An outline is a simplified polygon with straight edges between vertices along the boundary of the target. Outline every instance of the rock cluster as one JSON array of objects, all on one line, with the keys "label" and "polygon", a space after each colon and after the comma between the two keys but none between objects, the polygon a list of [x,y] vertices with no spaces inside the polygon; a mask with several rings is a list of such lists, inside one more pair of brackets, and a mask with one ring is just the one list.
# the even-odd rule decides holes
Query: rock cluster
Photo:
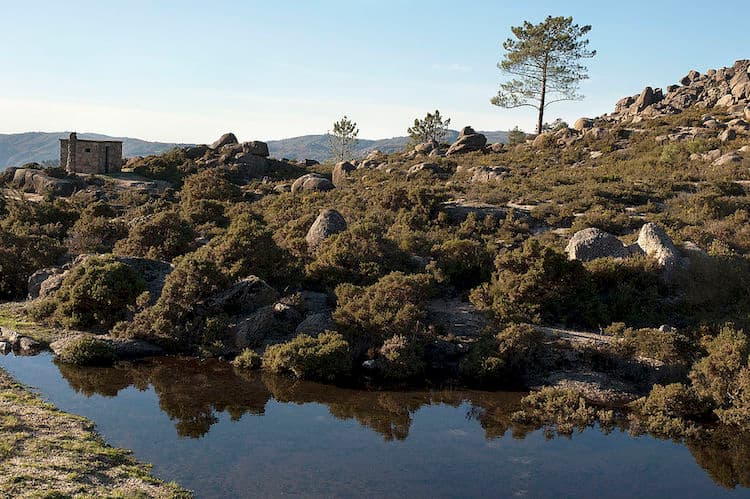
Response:
[{"label": "rock cluster", "polygon": [[587,262],[599,258],[607,257],[618,258],[622,258],[630,254],[624,244],[615,236],[597,228],[588,228],[576,232],[570,240],[565,250],[569,259]]},{"label": "rock cluster", "polygon": [[644,254],[654,259],[667,275],[674,270],[680,261],[680,254],[672,240],[662,228],[653,223],[647,223],[642,226],[636,243],[627,247],[615,236],[597,228],[589,228],[576,232],[570,240],[565,250],[570,260],[577,260],[585,262],[601,258],[623,258],[633,255]]},{"label": "rock cluster", "polygon": [[[237,172],[240,176],[246,180],[262,177],[275,168],[285,166],[286,162],[269,159],[269,150],[266,142],[256,141],[239,142],[233,133],[226,133],[210,145],[203,145],[189,146],[183,149],[185,156],[194,162],[198,168],[225,167]],[[138,162],[133,165],[137,168]]]},{"label": "rock cluster", "polygon": [[738,60],[732,67],[710,70],[703,74],[693,70],[680,80],[680,84],[667,87],[666,92],[659,88],[646,87],[640,94],[623,98],[616,105],[612,117],[627,118],[639,115],[648,117],[679,113],[693,106],[706,109],[717,106],[724,107],[731,113],[746,119],[748,105],[750,101],[750,60]]},{"label": "rock cluster", "polygon": [[487,142],[486,136],[478,133],[470,126],[466,126],[461,130],[457,139],[450,147],[445,154],[448,156],[483,150]]},{"label": "rock cluster", "polygon": [[8,168],[5,173],[6,178],[8,178],[12,186],[24,192],[35,193],[41,195],[51,195],[57,197],[68,197],[84,186],[81,182],[77,181],[73,178],[59,178],[53,177],[45,173],[38,164],[33,163],[25,165],[21,168]]}]

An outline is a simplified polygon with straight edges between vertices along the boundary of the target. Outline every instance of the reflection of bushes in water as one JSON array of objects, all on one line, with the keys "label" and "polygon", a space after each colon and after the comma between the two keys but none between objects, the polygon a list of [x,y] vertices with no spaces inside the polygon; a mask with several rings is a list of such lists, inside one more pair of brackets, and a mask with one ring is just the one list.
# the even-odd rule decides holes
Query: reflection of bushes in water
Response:
[{"label": "reflection of bushes in water", "polygon": [[265,407],[270,395],[258,378],[238,376],[229,364],[216,361],[201,362],[196,360],[172,359],[170,362],[158,362],[151,372],[150,380],[160,400],[160,406],[172,420],[177,420],[176,428],[179,435],[196,438],[205,435],[213,424],[217,422],[215,412],[227,412],[233,420],[237,420],[247,413],[259,415],[265,413]]},{"label": "reflection of bushes in water", "polygon": [[707,472],[714,482],[724,487],[733,488],[737,486],[750,487],[750,433],[738,431],[735,427],[721,426],[712,430],[704,432],[698,437],[687,439],[687,446],[697,463]]},{"label": "reflection of bushes in water", "polygon": [[[123,389],[135,384],[135,376],[137,370],[126,368],[112,368],[78,367],[63,363],[57,362],[57,366],[60,372],[73,390],[86,396],[90,397],[97,394],[109,397],[114,397]],[[136,385],[142,390],[141,386]]]},{"label": "reflection of bushes in water", "polygon": [[383,436],[387,440],[406,440],[412,420],[411,414],[423,405],[429,404],[429,396],[427,392],[373,392],[362,390],[337,388],[308,382],[296,381],[281,376],[264,375],[263,380],[275,399],[280,402],[303,404],[308,403],[317,403],[326,405],[333,416],[341,420],[356,419],[362,426],[370,428]]}]

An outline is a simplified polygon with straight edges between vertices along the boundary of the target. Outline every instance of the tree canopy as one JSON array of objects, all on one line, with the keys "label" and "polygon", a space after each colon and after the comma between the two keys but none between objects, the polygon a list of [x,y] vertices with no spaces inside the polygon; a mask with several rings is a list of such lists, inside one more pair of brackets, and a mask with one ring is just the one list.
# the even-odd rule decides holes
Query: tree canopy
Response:
[{"label": "tree canopy", "polygon": [[358,140],[357,138],[359,131],[356,122],[351,121],[346,115],[338,121],[334,123],[332,132],[328,133],[330,151],[332,156],[339,161],[344,161],[350,159]]},{"label": "tree canopy", "polygon": [[548,16],[542,23],[535,24],[525,21],[523,25],[510,28],[515,38],[508,38],[503,44],[506,54],[497,67],[512,79],[501,84],[497,95],[490,100],[492,104],[505,108],[532,107],[538,110],[537,134],[542,132],[544,112],[547,107],[556,102],[571,100],[579,100],[584,97],[578,93],[579,83],[588,78],[587,68],[579,62],[583,59],[595,57],[597,51],[588,49],[589,41],[585,36],[591,29],[591,25],[581,26],[573,23],[573,17],[556,17]]},{"label": "tree canopy", "polygon": [[418,143],[433,141],[439,142],[444,139],[451,121],[450,118],[443,119],[443,118],[438,109],[433,113],[427,113],[424,119],[415,119],[412,127],[409,127],[407,131],[413,142]]}]

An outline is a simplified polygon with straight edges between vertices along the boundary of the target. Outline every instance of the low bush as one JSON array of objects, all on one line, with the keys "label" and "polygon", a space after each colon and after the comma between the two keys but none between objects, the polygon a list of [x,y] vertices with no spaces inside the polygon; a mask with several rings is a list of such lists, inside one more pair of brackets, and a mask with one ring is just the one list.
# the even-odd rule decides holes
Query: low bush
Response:
[{"label": "low bush", "polygon": [[385,340],[378,352],[378,366],[384,378],[394,380],[403,380],[417,377],[423,373],[425,368],[424,355],[424,343],[415,337],[407,337],[403,335],[396,335]]},{"label": "low bush", "polygon": [[288,342],[270,346],[266,350],[263,356],[262,363],[263,368],[276,373],[290,373],[298,378],[331,382],[348,376],[352,369],[352,359],[348,343],[340,333],[326,331],[315,337],[303,334]]},{"label": "low bush", "polygon": [[581,262],[568,260],[566,256],[552,247],[542,245],[538,240],[526,240],[522,248],[500,254],[495,261],[495,271],[490,282],[482,285],[472,291],[471,300],[479,309],[487,312],[500,322],[527,322],[551,324],[586,325],[597,324],[599,320],[591,278]]},{"label": "low bush", "polygon": [[476,343],[472,347],[460,365],[461,374],[469,383],[492,387],[499,385],[509,386],[518,383],[522,375],[533,367],[542,346],[543,334],[528,325],[514,324],[508,326],[499,333],[494,335],[486,334]]},{"label": "low bush", "polygon": [[250,370],[259,369],[261,366],[262,361],[261,356],[251,349],[245,349],[233,359],[232,364],[235,367],[242,369]]},{"label": "low bush", "polygon": [[522,409],[512,414],[511,418],[515,423],[534,426],[556,426],[557,432],[564,435],[572,434],[575,429],[582,430],[593,423],[596,418],[596,410],[591,406],[584,399],[575,389],[545,387],[540,390],[532,393],[522,399]]},{"label": "low bush", "polygon": [[118,261],[112,255],[91,257],[72,269],[63,281],[61,287],[50,300],[54,305],[54,319],[71,328],[110,327],[127,316],[129,308],[134,305],[138,296],[145,291],[146,287],[142,277],[129,266]]},{"label": "low bush", "polygon": [[149,258],[168,261],[189,251],[196,236],[193,226],[176,212],[168,211],[159,213],[147,219],[132,226],[126,239],[119,241],[114,248],[115,254]]},{"label": "low bush", "polygon": [[115,359],[115,354],[112,345],[106,341],[87,335],[82,335],[67,341],[62,349],[58,354],[57,358],[61,363],[83,366],[108,366],[112,364]]},{"label": "low bush", "polygon": [[637,400],[628,406],[634,412],[630,415],[631,427],[657,435],[673,438],[679,438],[697,430],[696,421],[707,416],[707,407],[690,387],[679,383],[675,383],[664,386],[654,384],[648,396]]},{"label": "low bush", "polygon": [[341,284],[336,288],[337,306],[333,318],[352,343],[357,353],[371,347],[379,348],[384,339],[395,335],[410,336],[420,333],[426,315],[427,301],[432,289],[432,277],[426,274],[407,275],[400,272],[395,272],[385,276],[373,285],[364,287],[350,284]]}]

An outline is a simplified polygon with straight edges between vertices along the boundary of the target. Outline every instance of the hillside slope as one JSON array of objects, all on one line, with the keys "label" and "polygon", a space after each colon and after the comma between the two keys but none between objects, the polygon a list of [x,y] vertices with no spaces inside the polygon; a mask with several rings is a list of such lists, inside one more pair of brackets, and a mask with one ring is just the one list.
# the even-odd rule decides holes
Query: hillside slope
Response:
[{"label": "hillside slope", "polygon": [[[328,138],[325,134],[319,135],[310,135],[273,141],[268,141],[269,150],[272,157],[292,159],[292,160],[311,159],[322,161],[330,157]],[[376,149],[384,153],[389,154],[403,151],[409,141],[409,137],[402,136],[392,138],[375,140],[367,139],[360,139],[357,145],[355,157],[364,157],[371,151]],[[503,131],[481,131],[487,138],[488,143],[500,142],[506,144],[508,133]],[[446,136],[445,141],[451,143],[455,141],[458,136],[458,131],[450,130]]]},{"label": "hillside slope", "polygon": [[[15,134],[0,134],[0,170],[10,166],[19,166],[28,162],[59,161],[59,139],[67,137],[70,132],[27,132]],[[127,137],[113,137],[92,133],[79,133],[79,138],[86,139],[113,140],[123,140],[123,153],[125,157],[150,155],[162,153],[176,146],[185,145],[171,143],[153,142]]]}]

